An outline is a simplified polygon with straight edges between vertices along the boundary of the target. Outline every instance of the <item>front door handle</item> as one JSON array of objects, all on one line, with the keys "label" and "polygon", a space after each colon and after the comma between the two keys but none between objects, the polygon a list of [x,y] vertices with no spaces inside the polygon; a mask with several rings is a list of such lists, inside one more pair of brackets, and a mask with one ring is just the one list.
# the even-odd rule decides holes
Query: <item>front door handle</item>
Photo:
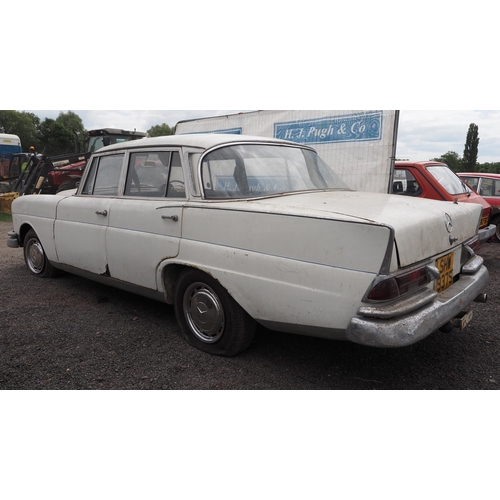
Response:
[{"label": "front door handle", "polygon": [[171,220],[175,222],[177,222],[179,219],[180,218],[176,215],[169,216],[163,215],[162,218],[164,220]]},{"label": "front door handle", "polygon": [[108,214],[107,210],[102,210],[104,211],[96,211],[95,213],[98,215],[107,216]]}]

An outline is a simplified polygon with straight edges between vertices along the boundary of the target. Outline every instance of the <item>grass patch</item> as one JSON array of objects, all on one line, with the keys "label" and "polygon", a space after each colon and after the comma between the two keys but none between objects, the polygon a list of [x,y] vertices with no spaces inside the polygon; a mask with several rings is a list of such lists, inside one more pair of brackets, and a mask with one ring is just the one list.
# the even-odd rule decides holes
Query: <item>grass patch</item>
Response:
[{"label": "grass patch", "polygon": [[0,212],[0,222],[12,222],[12,218],[11,214],[7,214],[2,212]]}]

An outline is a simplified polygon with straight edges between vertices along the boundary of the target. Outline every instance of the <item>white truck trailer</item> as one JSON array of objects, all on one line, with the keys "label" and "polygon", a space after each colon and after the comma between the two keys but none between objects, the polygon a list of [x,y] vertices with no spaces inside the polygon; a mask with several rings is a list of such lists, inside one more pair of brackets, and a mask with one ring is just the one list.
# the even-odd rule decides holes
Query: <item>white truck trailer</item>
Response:
[{"label": "white truck trailer", "polygon": [[305,110],[285,111],[262,110],[257,111],[189,120],[178,122],[175,128],[175,134],[206,133],[225,133],[251,135],[283,139],[313,146],[324,160],[329,163],[351,188],[361,191],[388,193],[392,184],[397,137],[399,111],[347,111]]}]

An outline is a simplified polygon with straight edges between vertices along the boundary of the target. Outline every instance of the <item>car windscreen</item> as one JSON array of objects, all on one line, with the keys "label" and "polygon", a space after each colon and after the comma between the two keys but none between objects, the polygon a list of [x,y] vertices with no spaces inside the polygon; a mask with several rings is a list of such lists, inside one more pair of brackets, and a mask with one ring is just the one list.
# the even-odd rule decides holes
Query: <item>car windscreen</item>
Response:
[{"label": "car windscreen", "polygon": [[338,189],[349,190],[349,188],[331,168],[313,151],[295,147],[276,145],[247,144],[227,146],[213,151],[203,157],[201,175],[206,199],[245,198],[312,190]]},{"label": "car windscreen", "polygon": [[430,174],[435,178],[448,193],[452,195],[456,195],[466,193],[472,193],[471,189],[452,171],[446,166],[428,166],[427,169]]}]

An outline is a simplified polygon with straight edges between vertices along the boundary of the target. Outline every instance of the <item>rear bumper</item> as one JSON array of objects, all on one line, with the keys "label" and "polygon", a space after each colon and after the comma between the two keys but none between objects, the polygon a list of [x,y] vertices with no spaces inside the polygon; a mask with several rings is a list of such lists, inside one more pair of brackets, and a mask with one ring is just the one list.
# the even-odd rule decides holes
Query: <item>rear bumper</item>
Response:
[{"label": "rear bumper", "polygon": [[359,344],[383,348],[408,346],[421,340],[440,328],[468,308],[473,301],[482,293],[488,284],[489,274],[485,266],[481,266],[474,275],[462,274],[459,280],[446,290],[438,295],[434,300],[420,309],[400,317],[388,319],[383,319],[356,317],[351,320],[346,333],[346,339]]},{"label": "rear bumper", "polygon": [[487,227],[479,230],[478,233],[479,238],[481,242],[484,242],[489,240],[495,233],[497,228],[495,224],[491,224]]}]

